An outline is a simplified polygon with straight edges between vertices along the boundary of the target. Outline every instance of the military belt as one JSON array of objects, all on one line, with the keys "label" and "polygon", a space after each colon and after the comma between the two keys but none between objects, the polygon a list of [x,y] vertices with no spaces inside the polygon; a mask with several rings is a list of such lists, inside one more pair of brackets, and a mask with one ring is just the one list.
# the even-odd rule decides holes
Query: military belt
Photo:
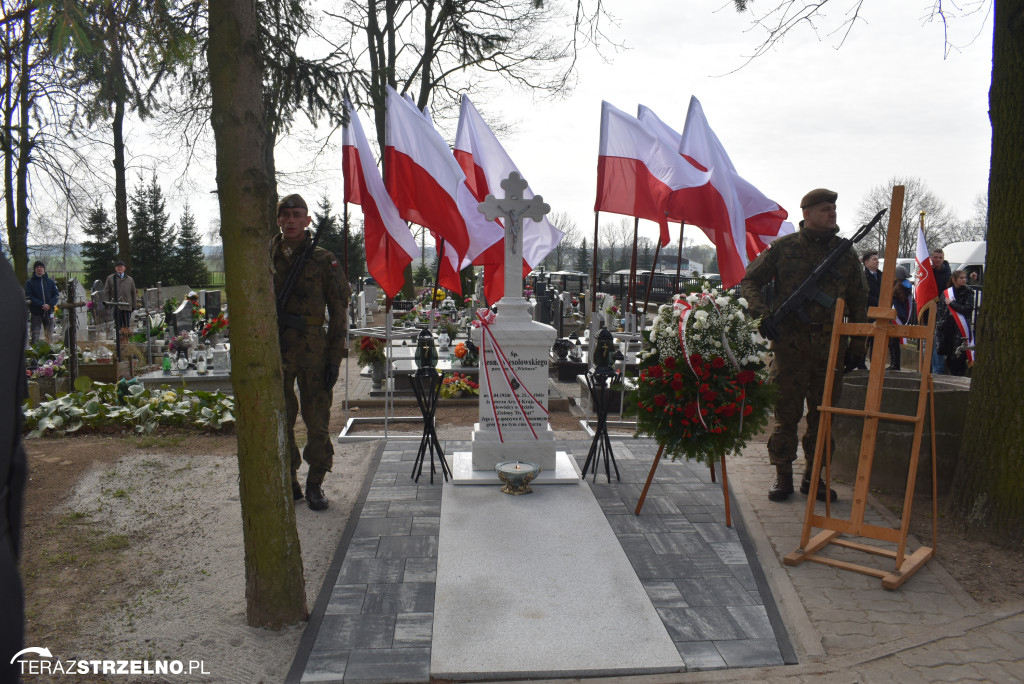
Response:
[{"label": "military belt", "polygon": [[324,322],[324,316],[306,316],[281,312],[278,316],[279,325],[282,327],[290,327],[299,330],[304,330],[308,327],[321,327]]}]

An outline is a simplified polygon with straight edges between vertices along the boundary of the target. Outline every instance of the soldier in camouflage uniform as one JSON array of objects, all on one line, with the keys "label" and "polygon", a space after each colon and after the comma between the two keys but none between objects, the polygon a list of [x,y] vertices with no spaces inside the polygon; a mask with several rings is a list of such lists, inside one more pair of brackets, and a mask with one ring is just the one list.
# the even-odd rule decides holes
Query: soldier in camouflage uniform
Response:
[{"label": "soldier in camouflage uniform", "polygon": [[[835,309],[812,301],[805,306],[810,322],[806,323],[794,314],[782,322],[779,338],[771,344],[775,355],[770,377],[781,389],[775,412],[775,428],[768,441],[770,461],[776,467],[777,478],[768,495],[772,501],[785,501],[793,492],[793,463],[797,458],[798,424],[807,403],[806,431],[802,443],[807,464],[801,487],[801,493],[808,494],[819,421],[818,407],[822,400]],[[801,201],[803,219],[798,232],[777,239],[749,265],[741,285],[742,294],[748,301],[752,315],[761,316],[768,312],[762,292],[764,286],[774,280],[774,305],[779,306],[839,243],[835,204],[837,193],[824,189],[810,191]],[[867,318],[867,284],[859,258],[852,247],[836,264],[835,271],[822,276],[817,286],[830,297],[844,299],[847,318],[853,322],[865,322]],[[854,364],[864,357],[864,338],[854,338],[850,344],[850,358]],[[843,369],[836,369],[833,402],[841,396]],[[818,497],[836,499],[836,493],[819,484]],[[841,365],[848,343],[843,340],[837,358]]]},{"label": "soldier in camouflage uniform", "polygon": [[[346,274],[336,257],[327,250],[317,247],[298,278],[283,312],[278,315],[282,354],[292,487],[295,501],[304,497],[297,478],[297,471],[302,461],[294,437],[294,427],[299,408],[294,385],[298,382],[302,416],[307,429],[307,442],[302,455],[309,465],[305,494],[309,507],[314,510],[325,510],[329,504],[322,490],[323,477],[332,469],[334,451],[328,428],[334,386],[338,378],[341,360],[347,355],[348,302],[351,293]],[[291,194],[279,201],[277,223],[282,232],[273,238],[271,243],[275,292],[280,292],[294,263],[313,237],[306,229],[311,223],[306,202],[297,194]],[[325,308],[329,316],[328,327],[324,328]]]}]

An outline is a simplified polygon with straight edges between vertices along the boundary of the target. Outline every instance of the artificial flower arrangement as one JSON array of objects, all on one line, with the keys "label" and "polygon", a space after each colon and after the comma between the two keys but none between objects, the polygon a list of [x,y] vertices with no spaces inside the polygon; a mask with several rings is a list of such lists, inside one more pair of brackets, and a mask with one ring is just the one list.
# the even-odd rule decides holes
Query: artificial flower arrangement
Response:
[{"label": "artificial flower arrangement", "polygon": [[68,354],[63,345],[56,343],[51,345],[43,340],[38,340],[33,346],[26,351],[26,374],[28,378],[64,376],[69,373],[67,365]]},{"label": "artificial flower arrangement", "polygon": [[746,299],[707,288],[684,298],[679,295],[673,305],[662,306],[652,328],[644,332],[645,346],[638,356],[640,375],[637,389],[633,391],[638,433],[655,438],[674,460],[681,456],[710,464],[741,448],[766,425],[776,392],[775,385],[769,384],[767,367],[770,357],[767,341],[757,332],[758,320],[748,315]]},{"label": "artificial flower arrangement", "polygon": [[208,340],[213,335],[220,334],[228,327],[229,321],[222,310],[217,316],[205,325],[202,329],[201,334],[203,338]]},{"label": "artificial flower arrangement", "polygon": [[479,394],[479,385],[466,375],[458,373],[452,373],[443,375],[442,384],[439,391],[442,398],[452,398],[459,392],[475,395]]},{"label": "artificial flower arrangement", "polygon": [[478,362],[478,349],[471,340],[466,342],[460,342],[455,346],[454,353],[455,357],[459,360],[462,366],[467,367],[477,366]]},{"label": "artificial flower arrangement", "polygon": [[386,360],[385,351],[385,340],[380,338],[368,336],[363,336],[360,340],[357,352],[357,362],[360,367],[373,365],[375,363],[381,363]]},{"label": "artificial flower arrangement", "polygon": [[198,294],[194,291],[190,291],[186,297],[186,300],[192,303],[192,308],[191,313],[193,321],[197,322],[205,318],[205,309],[200,308]]},{"label": "artificial flower arrangement", "polygon": [[169,340],[168,345],[169,352],[176,355],[180,352],[185,352],[187,355],[193,344],[192,338],[188,332],[183,332]]}]

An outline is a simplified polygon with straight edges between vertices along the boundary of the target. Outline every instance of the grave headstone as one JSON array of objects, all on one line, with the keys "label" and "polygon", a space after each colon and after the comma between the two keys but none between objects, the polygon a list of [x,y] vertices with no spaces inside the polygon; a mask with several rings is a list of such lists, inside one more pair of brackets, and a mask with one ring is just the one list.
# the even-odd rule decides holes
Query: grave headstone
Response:
[{"label": "grave headstone", "polygon": [[488,324],[473,330],[473,340],[481,350],[479,418],[472,435],[472,470],[493,470],[497,463],[509,460],[528,460],[539,464],[545,470],[555,471],[556,455],[554,434],[547,420],[549,350],[555,338],[555,329],[531,319],[528,302],[523,298],[521,271],[523,218],[539,221],[551,209],[539,195],[525,200],[522,195],[528,184],[514,171],[501,185],[507,195],[502,200],[490,194],[478,208],[490,220],[501,217],[506,228],[505,243],[504,295],[497,304],[498,312]]},{"label": "grave headstone", "polygon": [[157,288],[147,288],[144,293],[144,308],[151,312],[161,310],[160,293]]},{"label": "grave headstone", "polygon": [[172,318],[172,323],[176,335],[191,330],[193,325],[193,319],[192,315],[193,305],[189,300],[185,299],[174,312]]},{"label": "grave headstone", "polygon": [[101,324],[107,322],[107,315],[105,305],[103,304],[104,294],[104,283],[98,279],[93,283],[90,295],[92,303],[92,308],[94,315],[94,323]]},{"label": "grave headstone", "polygon": [[205,309],[207,320],[211,320],[217,316],[222,310],[221,303],[221,292],[218,290],[206,290],[201,293],[202,295],[203,308]]}]

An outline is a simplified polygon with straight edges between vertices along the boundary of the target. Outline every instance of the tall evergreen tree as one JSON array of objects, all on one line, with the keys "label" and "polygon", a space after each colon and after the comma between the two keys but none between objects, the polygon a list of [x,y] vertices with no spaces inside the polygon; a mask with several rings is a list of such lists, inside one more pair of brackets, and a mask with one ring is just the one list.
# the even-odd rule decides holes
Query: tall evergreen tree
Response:
[{"label": "tall evergreen tree", "polygon": [[343,263],[347,257],[345,265],[346,273],[349,280],[354,281],[365,273],[365,253],[363,231],[362,226],[356,227],[350,222],[348,238],[348,248],[346,252],[343,222],[338,216],[332,214],[333,206],[327,196],[323,195],[319,200],[313,215],[313,229],[321,231],[319,245],[331,252]]},{"label": "tall evergreen tree", "polygon": [[168,275],[168,284],[186,284],[196,287],[207,285],[210,280],[210,273],[206,266],[201,238],[194,216],[186,203],[181,217],[179,226],[177,247],[175,254],[173,274]]},{"label": "tall evergreen tree", "polygon": [[149,184],[137,186],[129,200],[132,218],[131,223],[132,270],[130,274],[139,288],[155,287],[158,280],[172,285],[171,278],[174,274],[174,259],[167,260],[167,256],[175,254],[176,230],[170,225],[162,192],[154,173]]},{"label": "tall evergreen tree", "polygon": [[577,249],[574,266],[574,270],[585,273],[589,273],[592,268],[592,264],[590,256],[588,253],[587,240],[585,236],[581,241]]},{"label": "tall evergreen tree", "polygon": [[81,252],[87,285],[91,285],[95,280],[102,280],[113,271],[113,265],[117,261],[118,253],[116,230],[105,209],[101,204],[90,210],[86,225],[83,228],[84,233],[91,239],[83,240]]}]

